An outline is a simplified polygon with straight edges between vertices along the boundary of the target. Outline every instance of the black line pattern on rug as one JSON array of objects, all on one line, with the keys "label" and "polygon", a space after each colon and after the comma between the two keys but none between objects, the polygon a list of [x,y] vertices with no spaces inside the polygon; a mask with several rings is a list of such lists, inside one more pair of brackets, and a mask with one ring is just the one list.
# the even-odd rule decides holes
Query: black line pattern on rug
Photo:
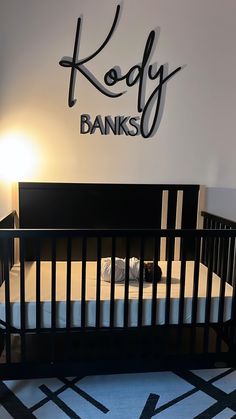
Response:
[{"label": "black line pattern on rug", "polygon": [[50,401],[53,401],[69,418],[74,419],[83,419],[79,416],[65,403],[52,391],[46,386],[44,385],[42,385],[38,388],[42,389],[40,390],[45,393]]},{"label": "black line pattern on rug", "polygon": [[[168,402],[160,407],[156,409],[155,409],[157,402],[156,403],[155,405],[150,405],[149,401],[149,397],[146,403],[139,419],[150,419],[159,413],[160,413],[166,410],[172,406],[185,399],[198,391],[198,389],[194,388],[188,392]],[[158,401],[159,397],[158,397],[157,401]]]},{"label": "black line pattern on rug", "polygon": [[[176,375],[193,385],[194,387],[193,389],[170,401],[160,407],[155,409],[156,405],[151,405],[148,398],[143,410],[139,419],[150,419],[162,412],[173,406],[181,401],[198,392],[201,391],[218,400],[216,404],[215,411],[220,412],[227,407],[231,408],[232,410],[236,410],[232,408],[233,404],[228,398],[229,395],[223,391],[216,388],[212,384],[222,378],[232,373],[236,369],[229,369],[221,373],[208,381],[201,379],[197,376],[189,371],[171,371]],[[202,416],[198,415],[195,419],[201,418],[203,419],[212,418],[215,416]],[[206,413],[208,409],[200,414],[202,415]],[[213,414],[216,415],[217,413]]]},{"label": "black line pattern on rug", "polygon": [[21,418],[28,419],[35,419],[35,417],[32,413],[10,389],[1,381],[0,382],[0,403],[11,416],[15,419],[23,419]]},{"label": "black line pattern on rug", "polygon": [[153,417],[153,413],[156,414],[155,412],[155,408],[160,397],[160,396],[156,394],[150,393],[143,410],[139,419],[145,419]]},{"label": "black line pattern on rug", "polygon": [[[57,397],[58,395],[62,393],[69,388],[82,397],[87,401],[91,403],[92,405],[105,414],[109,412],[109,409],[91,396],[83,390],[82,390],[78,387],[75,384],[82,378],[78,377],[73,378],[75,379],[69,380],[66,378],[60,378],[59,380],[65,384],[53,393],[48,387],[44,386],[43,389],[47,388],[51,393]],[[49,401],[53,401],[49,394],[42,400],[30,408],[30,411],[33,412],[35,411],[44,405]],[[40,389],[46,394],[45,391],[42,390],[41,385]]]},{"label": "black line pattern on rug", "polygon": [[75,383],[75,382],[79,381],[77,379],[74,383],[74,381],[70,381],[65,378],[60,380],[65,383],[68,387],[69,388],[73,390],[99,410],[104,413],[108,413],[110,411],[106,407],[99,402],[83,390],[76,386]]},{"label": "black line pattern on rug", "polygon": [[[226,408],[230,408],[232,410],[236,412],[236,390],[235,390],[228,394],[222,390],[211,384],[219,379],[219,377],[215,377],[214,381],[211,380],[207,382],[193,373],[189,371],[182,371],[178,373],[176,371],[175,373],[191,384],[198,388],[198,390],[202,391],[209,396],[216,400],[216,403],[195,417],[194,419],[201,419],[199,418],[209,419],[213,418],[222,411]],[[229,370],[229,374],[234,370]]]}]

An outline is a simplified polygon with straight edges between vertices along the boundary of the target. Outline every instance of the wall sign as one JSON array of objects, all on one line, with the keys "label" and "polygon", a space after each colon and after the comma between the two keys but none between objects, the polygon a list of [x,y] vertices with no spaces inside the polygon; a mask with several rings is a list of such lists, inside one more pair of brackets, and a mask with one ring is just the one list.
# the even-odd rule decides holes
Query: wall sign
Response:
[{"label": "wall sign", "polygon": [[[93,121],[89,114],[81,114],[80,119],[80,134],[93,134],[98,131],[103,135],[111,134],[118,135],[123,134],[133,136],[141,135],[144,138],[152,137],[157,131],[160,121],[166,82],[179,71],[181,67],[177,68],[168,75],[166,65],[161,65],[157,70],[155,65],[150,63],[151,56],[154,50],[154,46],[156,37],[156,31],[152,29],[148,36],[142,56],[141,64],[135,64],[129,69],[127,73],[123,74],[121,67],[116,65],[108,70],[104,75],[103,83],[96,78],[96,74],[91,73],[87,65],[102,51],[110,41],[116,29],[120,11],[120,5],[118,5],[116,11],[113,23],[109,32],[105,40],[97,50],[89,56],[85,58],[79,58],[80,35],[81,29],[81,18],[78,18],[73,53],[73,57],[63,57],[59,63],[62,67],[70,68],[70,77],[68,99],[68,103],[69,107],[73,107],[76,102],[74,90],[75,88],[77,71],[92,84],[97,91],[106,96],[115,100],[128,92],[123,90],[118,93],[112,92],[112,87],[116,85],[121,81],[125,81],[127,88],[131,88],[138,83],[137,108],[138,115],[134,116],[112,115],[105,116],[97,115]],[[147,81],[156,81],[155,86],[149,97],[146,97],[146,89]]]}]

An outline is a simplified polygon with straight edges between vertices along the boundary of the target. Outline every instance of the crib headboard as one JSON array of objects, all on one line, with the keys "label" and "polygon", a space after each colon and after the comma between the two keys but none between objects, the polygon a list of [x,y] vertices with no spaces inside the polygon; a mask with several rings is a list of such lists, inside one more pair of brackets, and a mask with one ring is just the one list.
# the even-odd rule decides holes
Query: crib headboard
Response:
[{"label": "crib headboard", "polygon": [[196,228],[198,215],[199,199],[199,185],[129,184],[54,183],[19,183],[19,212],[20,228],[119,228]]},{"label": "crib headboard", "polygon": [[21,228],[160,228],[164,222],[166,228],[175,228],[178,223],[177,217],[179,217],[179,227],[186,228],[195,228],[197,222],[199,185],[170,185],[124,184],[85,184],[63,183],[19,183],[19,212]]}]

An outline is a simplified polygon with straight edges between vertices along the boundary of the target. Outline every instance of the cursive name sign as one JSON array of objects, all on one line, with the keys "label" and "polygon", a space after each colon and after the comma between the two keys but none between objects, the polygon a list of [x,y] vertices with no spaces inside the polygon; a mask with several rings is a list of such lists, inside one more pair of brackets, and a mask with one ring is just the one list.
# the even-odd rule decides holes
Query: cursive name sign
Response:
[{"label": "cursive name sign", "polygon": [[[116,99],[127,93],[127,91],[122,90],[117,93],[112,91],[112,87],[124,80],[128,89],[138,84],[137,107],[138,116],[131,117],[117,116],[113,117],[110,115],[103,118],[99,114],[93,122],[88,114],[81,115],[81,134],[94,133],[98,130],[104,135],[111,133],[119,135],[123,134],[133,136],[141,134],[144,138],[152,137],[156,131],[158,126],[163,95],[164,86],[168,80],[182,68],[180,66],[167,75],[163,64],[157,70],[155,65],[150,63],[150,58],[153,53],[156,35],[155,29],[151,31],[148,36],[143,53],[141,63],[133,66],[123,75],[119,66],[115,66],[111,68],[106,72],[102,83],[97,79],[95,75],[89,71],[87,64],[93,60],[106,46],[110,41],[113,34],[116,28],[120,12],[120,5],[118,5],[116,11],[113,23],[109,32],[105,40],[97,50],[86,58],[79,58],[80,35],[81,29],[81,18],[78,18],[73,53],[73,57],[63,57],[59,63],[62,67],[70,68],[70,77],[68,99],[68,103],[69,107],[73,107],[76,102],[75,96],[76,74],[78,72],[92,84],[96,90],[107,97]],[[145,89],[148,80],[154,82],[154,88],[147,99]],[[132,127],[136,128],[130,130],[127,126],[127,120]]]}]

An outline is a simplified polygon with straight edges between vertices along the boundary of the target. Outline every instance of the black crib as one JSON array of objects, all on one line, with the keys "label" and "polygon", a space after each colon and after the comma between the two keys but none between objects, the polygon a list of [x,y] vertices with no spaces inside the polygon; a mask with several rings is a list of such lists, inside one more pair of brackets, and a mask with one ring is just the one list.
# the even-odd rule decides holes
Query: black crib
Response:
[{"label": "black crib", "polygon": [[[19,214],[14,212],[0,222],[0,292],[0,328],[1,348],[0,369],[1,379],[99,374],[185,368],[191,369],[218,366],[235,366],[236,323],[235,240],[236,231],[234,222],[201,211],[199,185],[163,185],[20,183],[18,189]],[[150,285],[149,314],[148,321],[144,321],[147,305],[143,275],[144,264],[146,260],[154,262],[154,267],[161,261],[166,265],[165,276],[162,281],[165,287],[165,296],[160,300],[157,295],[159,285],[155,280],[158,269],[154,268],[154,280]],[[137,309],[135,326],[130,321],[130,302],[129,259],[132,255],[140,259],[140,277],[138,282],[136,304]],[[103,309],[101,299],[103,283],[101,276],[101,261],[102,257],[110,257],[112,266],[106,326],[102,323]],[[117,324],[117,311],[115,273],[115,257],[125,258],[126,266],[121,316],[122,324]],[[66,281],[64,305],[65,322],[62,326],[58,324],[57,275],[59,262],[65,262]],[[94,322],[92,326],[88,321],[88,306],[86,295],[88,286],[87,269],[91,262],[96,264],[96,287],[94,301]],[[49,263],[50,273],[49,325],[44,323],[44,307],[41,300],[43,267],[44,262]],[[72,279],[73,263],[81,263],[78,324],[74,324],[74,302],[72,298]],[[27,266],[35,266],[35,302],[29,301],[26,294],[27,278]],[[177,304],[173,315],[172,275],[175,260],[179,265],[179,292]],[[187,272],[190,261],[192,265],[192,287],[188,320],[186,322],[186,288],[188,280]],[[12,296],[12,285],[14,269],[18,270],[19,291],[18,302]],[[201,268],[206,272],[204,298],[199,296]],[[213,298],[212,289],[215,276],[217,276],[219,287],[218,296]],[[163,307],[162,314],[158,313],[160,303]],[[216,307],[213,320],[213,302]],[[160,323],[158,319],[159,314],[164,320]]]}]

